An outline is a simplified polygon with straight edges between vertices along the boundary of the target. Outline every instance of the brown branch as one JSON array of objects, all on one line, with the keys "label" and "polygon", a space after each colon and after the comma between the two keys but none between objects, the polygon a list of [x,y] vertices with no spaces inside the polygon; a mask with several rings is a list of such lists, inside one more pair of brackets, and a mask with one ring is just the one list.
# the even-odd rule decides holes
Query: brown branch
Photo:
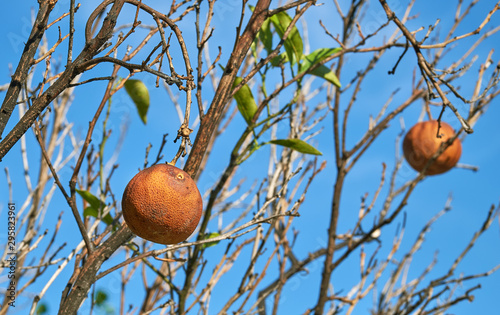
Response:
[{"label": "brown branch", "polygon": [[388,19],[393,21],[403,33],[407,40],[411,43],[413,47],[417,57],[417,61],[422,74],[426,80],[430,81],[430,85],[436,90],[443,103],[443,111],[445,107],[450,108],[456,116],[460,122],[464,131],[468,133],[474,132],[467,122],[460,114],[456,108],[448,99],[446,95],[442,90],[440,86],[436,81],[432,70],[430,64],[426,60],[420,50],[420,44],[413,35],[406,27],[397,17],[395,13],[391,10],[389,6],[385,0],[379,0],[387,15]]},{"label": "brown branch", "polygon": [[[49,16],[55,5],[56,1],[47,0],[38,2],[40,2],[39,10],[33,26],[32,31],[26,43],[24,50],[10,84],[0,110],[0,139],[14,109],[22,87],[27,78],[28,73],[42,37],[45,32]],[[3,140],[0,146],[0,162],[5,154],[3,149],[4,145]]]},{"label": "brown branch", "polygon": [[200,127],[198,132],[191,152],[184,168],[187,173],[194,177],[204,157],[207,147],[214,132],[217,128],[220,118],[229,99],[233,82],[238,71],[251,45],[267,15],[268,9],[270,4],[270,0],[259,0],[250,19],[244,32],[238,40],[227,64],[223,75],[220,81],[214,98],[206,114],[200,122]]},{"label": "brown branch", "polygon": [[40,62],[52,54],[56,49],[59,45],[61,43],[67,38],[68,38],[70,34],[68,34],[63,37],[61,37],[60,28],[59,30],[59,38],[57,41],[50,50],[45,53],[44,55],[37,59],[32,62],[33,65],[38,63]]},{"label": "brown branch", "polygon": [[110,62],[125,68],[131,71],[144,71],[155,75],[160,77],[165,80],[167,84],[171,85],[174,84],[180,85],[183,83],[179,79],[169,76],[159,71],[152,69],[148,65],[144,64],[135,64],[129,63],[123,60],[107,56],[99,57],[83,63],[79,65],[78,70],[79,71],[83,72],[87,70],[97,64],[104,62]]},{"label": "brown branch", "polygon": [[[333,194],[331,206],[331,211],[328,230],[327,244],[325,258],[319,286],[319,294],[318,299],[314,308],[314,312],[319,315],[324,313],[324,307],[328,300],[328,289],[330,285],[330,280],[334,267],[332,263],[335,251],[338,218],[340,211],[340,199],[346,174],[345,168],[347,164],[347,159],[341,150],[343,140],[340,139],[340,132],[341,128],[339,119],[340,109],[339,111],[341,91],[336,90],[334,96],[333,119],[335,158],[337,172],[333,190]],[[343,23],[342,40],[347,41],[351,31],[355,26],[354,21],[356,20],[357,12],[363,2],[362,0],[356,4],[352,4],[348,12],[343,18]],[[335,73],[340,80],[341,75],[341,71],[344,61],[344,54],[339,56],[338,64]],[[345,133],[341,136],[345,137]]]},{"label": "brown branch", "polygon": [[41,131],[37,124],[35,124],[35,135],[38,142],[42,151],[42,154],[50,170],[55,182],[65,198],[72,211],[85,244],[86,244],[87,250],[90,254],[93,251],[94,247],[88,236],[87,230],[84,225],[79,212],[75,205],[72,201],[71,197],[68,195],[59,179],[59,177],[50,160],[50,158],[46,150],[44,142],[41,135]]},{"label": "brown branch", "polygon": [[[112,36],[114,27],[117,19],[125,0],[116,0],[103,23],[102,27],[94,39],[89,40],[82,51],[72,64],[68,65],[57,81],[56,81],[39,97],[33,100],[33,104],[16,125],[0,143],[0,161],[26,132],[42,112],[59,94],[63,92],[74,78],[84,70],[78,70],[80,65],[93,58],[98,51],[107,41]],[[13,90],[5,100],[7,108],[0,110],[0,131],[3,131],[2,123],[7,122],[14,107],[8,104],[14,103],[17,98],[21,84],[25,79],[25,75],[19,74],[17,78],[12,80]],[[20,64],[22,70],[28,71],[29,67],[25,68]],[[40,36],[44,34],[35,33]],[[17,84],[20,87],[16,88]],[[2,119],[2,112],[4,115]]]},{"label": "brown branch", "polygon": [[[225,233],[215,237],[207,239],[200,239],[193,242],[188,242],[172,245],[160,250],[151,250],[130,258],[114,266],[107,270],[100,273],[96,276],[96,280],[97,280],[107,275],[116,270],[136,261],[150,256],[155,257],[165,253],[177,250],[181,248],[189,247],[227,240],[235,239],[256,229],[261,223],[269,223],[281,217],[290,216],[298,216],[297,214],[290,212],[284,212],[286,213],[271,215],[273,216],[258,219],[254,219]],[[119,231],[123,236],[129,237],[133,235],[124,223]],[[126,228],[130,232],[129,236],[126,231],[121,231]],[[118,233],[117,231],[112,234]]]},{"label": "brown branch", "polygon": [[76,314],[82,302],[86,299],[91,286],[94,284],[97,279],[96,275],[102,264],[106,260],[124,243],[124,240],[130,239],[133,235],[125,223],[123,224],[119,230],[111,234],[109,238],[90,255],[87,257],[84,265],[72,287],[71,290],[67,296],[63,296],[58,314]]},{"label": "brown branch", "polygon": [[492,16],[496,11],[500,10],[500,5],[498,2],[493,9],[489,12],[481,24],[474,30],[468,33],[451,38],[444,41],[440,43],[427,45],[421,45],[420,48],[422,49],[439,48],[443,48],[450,44],[454,42],[465,38],[468,37],[479,34],[480,32],[484,27],[490,21]]}]

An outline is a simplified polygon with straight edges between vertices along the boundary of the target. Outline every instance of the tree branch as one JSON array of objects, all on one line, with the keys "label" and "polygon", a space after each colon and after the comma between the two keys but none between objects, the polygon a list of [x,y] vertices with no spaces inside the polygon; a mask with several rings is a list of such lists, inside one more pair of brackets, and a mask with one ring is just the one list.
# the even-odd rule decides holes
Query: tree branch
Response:
[{"label": "tree branch", "polygon": [[[40,1],[39,10],[30,35],[26,44],[18,65],[11,81],[2,105],[0,109],[0,139],[14,109],[22,87],[27,77],[40,42],[46,30],[49,16],[57,1],[50,0]],[[0,157],[0,162],[2,158],[5,154],[1,154]],[[4,148],[2,144],[0,148]]]},{"label": "tree branch", "polygon": [[195,139],[192,151],[190,153],[185,165],[184,170],[194,178],[204,157],[208,145],[213,134],[217,127],[222,114],[227,103],[231,95],[231,88],[237,73],[251,45],[267,16],[270,0],[259,0],[247,25],[245,30],[238,40],[230,57],[211,104],[206,114],[200,122],[200,127]]},{"label": "tree branch", "polygon": [[[33,104],[16,125],[0,143],[0,161],[10,150],[15,144],[25,133],[42,112],[59,94],[63,92],[74,78],[84,70],[79,70],[79,66],[91,59],[98,53],[100,47],[106,43],[108,39],[112,36],[116,21],[125,1],[126,0],[117,0],[110,10],[106,19],[104,19],[103,25],[96,37],[88,41],[80,54],[73,63],[67,66],[65,71],[61,75],[59,79],[52,85],[39,97],[33,100]],[[22,81],[14,81],[13,79],[14,84],[19,84],[19,89]]]}]

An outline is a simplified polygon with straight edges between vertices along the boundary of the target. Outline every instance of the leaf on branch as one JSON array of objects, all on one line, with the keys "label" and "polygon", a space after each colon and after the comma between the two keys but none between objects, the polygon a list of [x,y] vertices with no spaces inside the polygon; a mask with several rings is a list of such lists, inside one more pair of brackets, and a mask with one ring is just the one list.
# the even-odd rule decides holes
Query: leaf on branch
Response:
[{"label": "leaf on branch", "polygon": [[[76,191],[84,200],[88,202],[90,206],[84,209],[83,216],[86,217],[91,216],[97,218],[102,217],[102,212],[105,206],[106,205],[90,192],[76,189]],[[112,216],[109,213],[101,219],[107,225],[111,224],[113,220]]]},{"label": "leaf on branch", "polygon": [[49,314],[48,313],[48,308],[46,303],[42,303],[40,304],[39,304],[36,310],[36,314],[39,315]]},{"label": "leaf on branch", "polygon": [[[202,239],[204,240],[214,238],[220,236],[220,234],[216,232],[211,232],[213,233],[207,233],[203,235]],[[220,242],[218,241],[213,241],[215,242],[210,242],[202,244],[201,246],[203,249],[217,245]]]},{"label": "leaf on branch", "polygon": [[[287,38],[284,42],[285,49],[287,53],[288,59],[293,64],[302,58],[303,52],[303,42],[299,32],[296,26],[294,25],[291,30]],[[283,38],[285,32],[290,24],[292,19],[286,12],[282,11],[270,17],[270,19],[274,26],[280,38]]]},{"label": "leaf on branch", "polygon": [[97,218],[98,216],[98,210],[90,206],[86,208],[85,208],[83,213],[84,217],[88,217],[89,216]]},{"label": "leaf on branch", "polygon": [[273,67],[277,67],[281,65],[282,64],[287,64],[285,63],[289,62],[288,55],[284,52],[271,59],[271,64]]},{"label": "leaf on branch", "polygon": [[98,306],[102,306],[107,302],[108,298],[108,297],[107,293],[101,290],[97,290],[95,298],[95,304]]},{"label": "leaf on branch", "polygon": [[[262,24],[262,25],[258,33],[256,40],[260,40],[263,44],[266,51],[268,55],[273,51],[272,42],[273,44],[273,34],[270,27],[270,20],[268,17]],[[253,13],[255,8],[255,7],[249,4],[248,6]]]},{"label": "leaf on branch", "polygon": [[83,199],[89,203],[92,208],[99,209],[102,207],[104,207],[104,203],[91,193],[87,191],[81,190],[76,189],[76,191]]},{"label": "leaf on branch", "polygon": [[270,21],[271,20],[267,19],[263,22],[261,29],[260,29],[258,34],[258,38],[263,44],[266,51],[268,55],[273,51],[273,35],[270,26]]},{"label": "leaf on branch", "polygon": [[144,124],[148,123],[147,122],[147,113],[149,108],[150,102],[149,92],[146,86],[142,81],[134,79],[130,79],[125,82],[124,86],[126,91],[136,106],[139,115]]},{"label": "leaf on branch", "polygon": [[311,67],[321,62],[331,55],[336,53],[342,49],[340,48],[321,48],[316,50],[310,54],[304,57],[299,67],[299,72],[303,72],[305,71],[311,74],[322,78],[337,86],[337,87],[341,87],[340,82],[334,72],[330,70],[326,65],[322,65],[310,71],[309,70]]},{"label": "leaf on branch", "polygon": [[[342,50],[342,48],[338,47],[336,48],[320,48],[316,50],[304,57],[304,60],[303,65],[309,64],[309,67],[305,67],[303,71],[307,70],[308,68],[313,65],[321,62],[327,58],[328,57]],[[303,67],[305,66],[300,65]]]},{"label": "leaf on branch", "polygon": [[341,87],[341,84],[339,80],[332,70],[325,66],[326,65],[322,65],[317,68],[311,71],[308,72],[311,74],[320,77],[328,81],[338,87]]},{"label": "leaf on branch", "polygon": [[[234,98],[236,101],[238,109],[247,123],[249,125],[250,125],[255,114],[257,110],[257,106],[250,87],[246,83],[234,94]],[[234,89],[243,79],[239,77],[236,77],[233,84]]]},{"label": "leaf on branch", "polygon": [[[99,211],[92,207],[89,207],[85,208],[83,213],[84,217],[86,217],[90,216],[95,218],[99,218]],[[107,215],[102,218],[101,217],[101,221],[108,225],[112,224],[113,220],[112,216],[108,213]]]},{"label": "leaf on branch", "polygon": [[302,153],[316,155],[322,155],[322,153],[318,150],[306,142],[302,140],[298,139],[275,139],[277,140],[272,140],[267,143],[269,143],[283,146]]}]

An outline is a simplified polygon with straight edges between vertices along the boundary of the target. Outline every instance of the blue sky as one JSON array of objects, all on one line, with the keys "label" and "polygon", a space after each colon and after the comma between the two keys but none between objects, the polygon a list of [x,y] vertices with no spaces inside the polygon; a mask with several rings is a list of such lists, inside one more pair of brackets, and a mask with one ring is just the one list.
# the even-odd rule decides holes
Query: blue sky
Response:
[{"label": "blue sky", "polygon": [[[426,178],[412,194],[404,211],[406,215],[406,230],[398,258],[402,257],[413,243],[422,227],[445,206],[447,199],[452,195],[451,210],[436,222],[410,267],[409,276],[418,276],[438,253],[439,262],[430,274],[430,280],[446,271],[484,221],[489,207],[499,203],[499,169],[500,143],[497,139],[498,132],[499,100],[494,100],[474,128],[474,133],[465,137],[460,163],[478,166],[479,172],[456,168],[445,174]],[[145,147],[152,142],[154,155],[164,133],[170,134],[166,148],[166,159],[171,159],[178,148],[173,140],[179,125],[176,110],[166,102],[168,96],[164,88],[154,89],[154,78],[144,74],[134,76],[149,85],[152,99],[147,125],[142,124],[131,101],[123,91],[114,97],[108,128],[114,129],[105,154],[110,158],[119,139],[120,128],[126,126],[126,137],[116,161],[120,165],[113,177],[113,190],[119,199],[127,182],[143,164]],[[399,122],[402,117],[407,128],[418,121],[421,106],[415,104],[394,120],[358,162],[349,175],[344,187],[338,233],[348,232],[357,218],[361,198],[366,192],[370,201],[379,183],[383,163],[387,164],[388,176],[395,163],[395,140],[401,129]],[[318,161],[327,161],[327,168],[319,174],[309,191],[293,227],[300,232],[296,245],[297,253],[302,259],[308,252],[326,244],[332,190],[335,175],[331,112],[323,122],[324,129],[312,142],[323,154]],[[393,77],[386,74],[402,51],[394,49],[385,54],[375,70],[370,73],[367,82],[350,115],[347,146],[352,146],[367,129],[369,116],[377,114],[381,106],[398,87],[403,87],[396,95],[389,109],[409,96],[408,85],[415,68],[415,57],[412,51],[407,52]],[[4,48],[0,52],[3,63],[0,74],[0,85],[9,82],[9,76],[17,64],[23,43],[30,30],[30,8],[36,7],[36,1],[5,2],[2,18]],[[308,267],[309,273],[298,274],[284,289],[280,314],[293,314],[315,304],[322,264],[320,260]],[[480,238],[457,270],[455,275],[486,272],[500,263],[500,222],[496,220],[488,231]],[[79,87],[67,119],[74,124],[74,132],[81,140],[104,92],[104,85],[96,83]],[[227,60],[239,15],[240,5],[234,1],[221,1],[214,17],[214,42],[211,46],[212,58],[216,56],[217,44],[223,47],[222,61]],[[214,152],[221,152],[210,159],[198,185],[204,195],[228,163],[227,148],[231,148],[243,130],[244,121],[239,116],[215,146]],[[500,271],[480,281],[482,288],[474,292],[474,303],[463,302],[449,311],[455,315],[495,313],[498,309],[498,293],[500,289]],[[64,238],[69,243],[61,253],[68,254],[79,240],[75,222],[60,193],[57,189],[45,215],[44,227],[52,230],[60,212],[64,212],[59,241]],[[310,10],[307,16],[310,50],[336,43],[326,38],[316,20],[321,19],[330,30],[338,29],[340,21],[331,18],[334,8],[330,3]],[[443,34],[449,28],[453,13],[446,13],[447,4],[433,1],[433,9],[427,9],[428,1],[416,3],[413,11],[422,13],[407,25],[411,28],[426,27],[440,17]],[[2,161],[2,168],[8,167],[14,190],[14,200],[19,210],[27,196],[18,143]],[[336,291],[348,291],[359,279],[358,255],[354,255],[331,276]],[[240,174],[249,182],[241,189],[248,189],[253,181],[266,175],[269,149],[265,146],[243,165]],[[471,94],[470,80],[476,78],[477,70],[491,48],[497,48],[497,35],[483,42],[477,49],[478,59],[472,66],[471,74],[458,81],[465,96]],[[57,308],[61,292],[69,277],[72,267],[71,263],[50,288],[45,298],[52,310]],[[475,28],[495,1],[482,1],[474,7],[472,15],[458,30],[459,35]],[[99,281],[96,287],[107,289],[114,303],[118,301],[119,273],[115,272]],[[378,2],[374,1],[366,10],[364,25],[367,30],[385,18]],[[37,175],[36,169],[40,156],[33,134],[30,130],[26,138],[33,181]],[[364,67],[370,55],[351,57],[342,78],[349,79]],[[448,54],[441,64],[443,68],[469,48],[474,39],[467,39]],[[235,285],[232,277],[238,277],[249,253],[243,253],[233,272],[220,282],[230,288]],[[77,14],[76,27],[81,27],[97,1],[86,1]],[[1,215],[4,219],[8,192],[5,176],[3,172],[0,176]],[[380,252],[388,252],[396,230],[396,224],[381,231],[385,245]],[[401,184],[417,175],[405,162],[396,179],[396,184]],[[191,19],[181,22],[184,38],[192,38],[187,47],[193,49],[194,35]],[[366,315],[372,303],[370,294],[353,313]],[[207,257],[215,259],[226,249],[224,245],[207,249]],[[458,122],[448,110],[443,119],[458,129]],[[108,75],[110,67],[101,66],[88,75]],[[406,2],[388,2],[397,14],[406,6]],[[213,296],[212,309],[216,311],[225,300]],[[67,183],[72,171],[68,168],[61,173],[62,183]],[[385,186],[376,204],[379,208],[388,190]],[[34,291],[30,291],[19,299],[31,302]],[[94,144],[100,143],[101,133],[96,131],[93,138]],[[500,25],[498,12],[491,21],[492,26]],[[17,110],[6,129],[10,129],[18,117]],[[115,257],[103,269],[119,261],[122,257]],[[206,88],[205,100],[210,102],[210,89]],[[40,289],[45,284],[41,280],[32,289]],[[162,1],[151,1],[150,6],[161,5]],[[89,303],[84,303],[81,311],[84,315]],[[66,0],[58,3],[65,8],[70,2]],[[495,64],[499,59],[496,51],[492,57]],[[457,102],[457,107],[464,113],[464,105]],[[75,41],[76,52],[83,43]],[[472,285],[457,289],[461,293]],[[127,298],[135,299],[131,289]],[[439,110],[434,108],[432,114],[437,117]],[[319,96],[310,102],[322,102]],[[5,273],[1,272],[0,279],[4,281]],[[392,24],[387,35],[394,29]]]}]

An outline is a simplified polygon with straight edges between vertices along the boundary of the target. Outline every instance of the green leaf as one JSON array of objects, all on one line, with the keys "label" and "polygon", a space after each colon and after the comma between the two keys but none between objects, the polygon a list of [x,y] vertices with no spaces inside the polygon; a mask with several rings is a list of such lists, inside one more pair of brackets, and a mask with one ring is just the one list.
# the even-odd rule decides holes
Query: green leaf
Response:
[{"label": "green leaf", "polygon": [[[109,225],[113,223],[113,218],[110,214],[109,212],[108,214],[101,219],[106,225]],[[118,228],[117,226],[116,229]]]},{"label": "green leaf", "polygon": [[[272,52],[272,39],[273,35],[270,28],[270,19],[265,19],[257,36],[257,37],[263,44],[266,51],[267,51],[268,55]],[[251,11],[254,12],[255,7],[254,6],[249,4],[248,6]]]},{"label": "green leaf", "polygon": [[302,153],[316,155],[322,155],[322,153],[318,150],[306,142],[302,140],[298,139],[275,139],[277,140],[272,140],[267,143],[269,143],[283,146]]},{"label": "green leaf", "polygon": [[285,51],[285,53],[282,53],[271,59],[271,65],[274,67],[276,67],[280,65],[280,64],[284,64],[288,62],[289,61],[288,56]]},{"label": "green leaf", "polygon": [[320,48],[304,57],[300,65],[300,70],[301,72],[306,71],[312,66],[323,61],[324,60],[328,57],[342,50],[340,49],[342,48]]},{"label": "green leaf", "polygon": [[[99,218],[99,211],[92,207],[89,207],[85,208],[83,213],[84,217],[86,217],[90,216],[95,218]],[[108,213],[107,215],[101,218],[101,221],[108,225],[112,224],[113,220],[112,216]]]},{"label": "green leaf", "polygon": [[42,303],[40,304],[39,304],[36,310],[36,314],[39,315],[43,315],[48,313],[48,307],[46,303]]},{"label": "green leaf", "polygon": [[[204,240],[217,237],[221,235],[220,234],[216,232],[211,232],[213,233],[207,233],[203,235],[202,239]],[[215,242],[210,242],[202,244],[201,246],[203,249],[217,245],[220,242],[218,241],[213,241]]]},{"label": "green leaf", "polygon": [[147,113],[149,108],[150,102],[149,92],[147,88],[143,82],[139,80],[134,79],[130,79],[125,82],[124,86],[126,91],[136,106],[139,115],[144,124],[148,123],[147,122]]},{"label": "green leaf", "polygon": [[273,51],[273,35],[271,31],[270,24],[270,20],[266,19],[263,23],[260,30],[259,31],[258,36],[259,40],[263,43],[265,49],[268,55]]},{"label": "green leaf", "polygon": [[[293,64],[302,58],[303,52],[303,42],[297,27],[294,25],[291,30],[287,38],[284,42],[285,49],[287,53],[288,57],[292,64]],[[280,38],[283,38],[285,32],[292,20],[292,19],[286,12],[282,11],[270,17],[270,19],[274,26]]]},{"label": "green leaf", "polygon": [[103,203],[95,196],[91,193],[87,191],[81,190],[76,189],[76,191],[83,199],[89,203],[91,207],[97,210],[101,209],[101,207],[104,207],[104,203]]},{"label": "green leaf", "polygon": [[92,216],[93,217],[97,218],[98,216],[98,210],[92,207],[89,207],[85,208],[83,213],[84,217]]},{"label": "green leaf", "polygon": [[95,297],[95,305],[99,306],[103,306],[106,302],[108,299],[108,294],[101,290],[97,290]]},{"label": "green leaf", "polygon": [[[84,217],[91,216],[97,218],[101,215],[102,217],[102,212],[105,206],[105,204],[99,200],[96,196],[87,191],[79,190],[77,188],[76,192],[86,201],[91,205],[84,209],[83,213]],[[112,216],[108,213],[107,215],[101,218],[104,223],[108,225],[112,224],[113,220]]]},{"label": "green leaf", "polygon": [[308,70],[316,64],[321,62],[331,55],[341,50],[341,48],[321,48],[316,50],[310,54],[304,57],[300,65],[300,72],[306,71],[311,74],[322,78],[326,80],[339,87],[342,87],[338,79],[334,73],[326,66],[322,65],[311,71]]},{"label": "green leaf", "polygon": [[326,80],[340,88],[341,84],[338,78],[333,71],[329,70],[331,69],[324,65],[322,65],[307,73],[320,77]]},{"label": "green leaf", "polygon": [[[247,84],[244,84],[234,95],[237,105],[238,109],[249,126],[257,110],[257,106],[251,90]],[[233,84],[233,88],[237,86],[242,80],[240,77],[236,77]]]}]

